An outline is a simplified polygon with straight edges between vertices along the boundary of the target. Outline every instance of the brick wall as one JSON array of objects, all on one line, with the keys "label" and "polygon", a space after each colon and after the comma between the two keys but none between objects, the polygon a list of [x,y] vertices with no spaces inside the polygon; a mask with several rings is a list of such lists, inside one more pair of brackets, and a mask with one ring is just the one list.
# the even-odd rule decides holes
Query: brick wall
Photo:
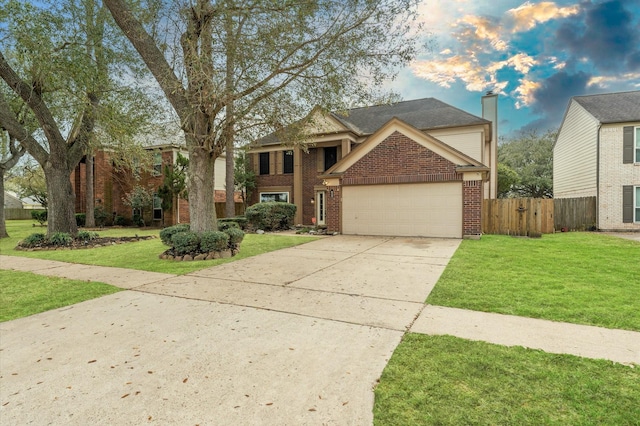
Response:
[{"label": "brick wall", "polygon": [[483,186],[482,181],[476,180],[478,181],[464,181],[463,186],[463,236],[467,236],[480,235],[482,226],[482,198]]},{"label": "brick wall", "polygon": [[[336,186],[327,186],[326,201],[326,219],[327,231],[332,232],[341,232],[340,222],[341,216],[340,212],[341,202],[341,195],[340,187]],[[332,190],[333,192],[333,197],[330,196]]]},{"label": "brick wall", "polygon": [[394,132],[346,171],[342,180],[342,185],[429,182],[456,181],[462,180],[462,175],[455,172],[456,165],[404,135],[398,132]]}]

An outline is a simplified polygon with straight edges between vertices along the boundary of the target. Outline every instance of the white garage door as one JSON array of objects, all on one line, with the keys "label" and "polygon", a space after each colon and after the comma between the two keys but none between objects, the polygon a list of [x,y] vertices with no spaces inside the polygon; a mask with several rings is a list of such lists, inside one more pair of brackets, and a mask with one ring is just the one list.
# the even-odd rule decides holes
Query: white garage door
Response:
[{"label": "white garage door", "polygon": [[462,238],[462,183],[433,183],[349,186],[343,187],[343,201],[342,222],[344,234],[369,235],[444,237]]}]

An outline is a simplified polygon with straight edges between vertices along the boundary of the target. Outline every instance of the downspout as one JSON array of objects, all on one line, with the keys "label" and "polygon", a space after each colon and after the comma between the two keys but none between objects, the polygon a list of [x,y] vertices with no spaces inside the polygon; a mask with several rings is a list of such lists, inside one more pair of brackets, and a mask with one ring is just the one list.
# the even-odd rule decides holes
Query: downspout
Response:
[{"label": "downspout", "polygon": [[597,150],[596,155],[597,153],[596,166],[596,227],[599,231],[600,228],[599,219],[599,204],[600,182],[600,133],[602,125],[603,124],[599,123],[597,129]]}]

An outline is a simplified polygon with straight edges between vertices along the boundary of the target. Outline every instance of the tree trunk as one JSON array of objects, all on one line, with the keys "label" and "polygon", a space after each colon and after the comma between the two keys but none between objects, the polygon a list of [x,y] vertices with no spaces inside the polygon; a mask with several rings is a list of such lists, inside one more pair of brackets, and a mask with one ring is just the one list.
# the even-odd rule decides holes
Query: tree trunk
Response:
[{"label": "tree trunk", "polygon": [[4,168],[0,168],[0,204],[2,207],[0,210],[0,238],[5,238],[9,237],[6,228],[5,216],[4,207]]},{"label": "tree trunk", "polygon": [[96,226],[95,221],[95,217],[94,188],[94,159],[93,155],[90,151],[86,156],[86,211],[85,226],[88,228],[92,228]]},{"label": "tree trunk", "polygon": [[190,162],[188,172],[189,204],[190,220],[191,230],[199,233],[213,230],[217,230],[217,221],[215,208],[214,193],[215,189],[214,176],[215,157],[203,147],[191,145],[189,150]]},{"label": "tree trunk", "polygon": [[225,187],[226,191],[226,217],[230,218],[235,216],[235,199],[234,195],[235,191],[234,176],[234,139],[231,135],[227,138],[225,152],[226,150],[226,183]]},{"label": "tree trunk", "polygon": [[47,235],[49,237],[55,232],[65,232],[75,237],[78,231],[75,216],[75,195],[72,187],[70,178],[71,172],[63,167],[53,167],[49,160],[43,169],[45,174],[48,198]]}]

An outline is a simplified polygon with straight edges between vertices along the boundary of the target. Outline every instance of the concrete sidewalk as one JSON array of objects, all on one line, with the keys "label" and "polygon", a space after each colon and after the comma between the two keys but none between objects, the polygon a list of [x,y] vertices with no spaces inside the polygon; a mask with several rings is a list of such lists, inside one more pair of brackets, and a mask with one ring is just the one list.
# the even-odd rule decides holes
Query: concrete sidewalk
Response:
[{"label": "concrete sidewalk", "polygon": [[640,364],[640,332],[605,328],[506,315],[427,305],[409,331],[413,332],[434,335],[450,335],[466,339],[482,341],[507,346],[521,346],[534,349],[540,349],[546,352],[562,354],[571,354],[587,358],[604,359],[626,364]]}]

